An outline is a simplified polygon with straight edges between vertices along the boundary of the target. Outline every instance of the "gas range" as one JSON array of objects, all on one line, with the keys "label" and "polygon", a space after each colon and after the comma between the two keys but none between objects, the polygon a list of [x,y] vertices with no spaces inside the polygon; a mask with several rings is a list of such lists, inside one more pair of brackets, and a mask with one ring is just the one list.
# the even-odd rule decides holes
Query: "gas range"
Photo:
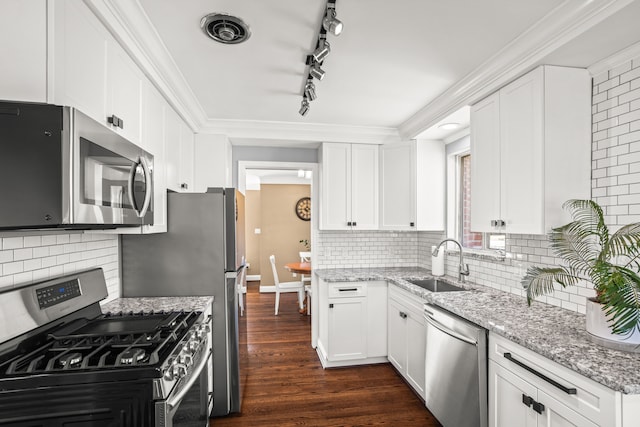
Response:
[{"label": "gas range", "polygon": [[[172,420],[187,392],[207,381],[211,357],[210,320],[199,311],[178,311],[101,313],[98,301],[106,296],[106,286],[101,269],[96,269],[0,294],[0,313],[14,314],[14,321],[0,328],[0,426],[15,425],[50,426],[76,422],[80,425],[157,426],[173,425]],[[200,415],[207,416],[207,388],[197,392],[205,402]]]}]

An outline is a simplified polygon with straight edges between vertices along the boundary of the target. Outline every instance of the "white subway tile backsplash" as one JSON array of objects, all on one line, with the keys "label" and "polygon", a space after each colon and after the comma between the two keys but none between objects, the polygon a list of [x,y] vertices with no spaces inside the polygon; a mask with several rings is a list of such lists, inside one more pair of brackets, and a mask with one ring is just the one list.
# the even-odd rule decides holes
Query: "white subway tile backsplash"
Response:
[{"label": "white subway tile backsplash", "polygon": [[24,241],[22,237],[4,237],[6,238],[2,238],[2,248],[5,250],[11,249],[22,248],[24,247]]},{"label": "white subway tile backsplash", "polygon": [[[0,250],[0,289],[5,289],[47,279],[53,277],[91,267],[102,267],[105,273],[110,299],[120,296],[119,248],[117,235],[88,234],[63,232],[63,234],[32,234],[16,237],[4,237],[0,238],[3,250]],[[89,249],[90,244],[93,249]]]}]

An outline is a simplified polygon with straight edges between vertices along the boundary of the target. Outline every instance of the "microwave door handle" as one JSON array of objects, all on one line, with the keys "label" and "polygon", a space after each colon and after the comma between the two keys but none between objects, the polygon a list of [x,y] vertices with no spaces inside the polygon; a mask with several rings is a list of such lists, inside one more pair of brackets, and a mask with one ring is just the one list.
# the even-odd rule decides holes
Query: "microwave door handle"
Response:
[{"label": "microwave door handle", "polygon": [[129,174],[127,186],[128,186],[128,193],[127,191],[129,201],[133,209],[137,211],[135,201],[133,196],[134,192],[134,184],[135,176],[137,165],[137,163],[133,163],[131,167]]},{"label": "microwave door handle", "polygon": [[153,192],[152,179],[151,171],[150,170],[145,159],[141,157],[140,159],[140,163],[143,169],[145,177],[145,197],[144,201],[143,206],[139,214],[139,217],[144,217],[148,210],[150,205],[152,193]]}]

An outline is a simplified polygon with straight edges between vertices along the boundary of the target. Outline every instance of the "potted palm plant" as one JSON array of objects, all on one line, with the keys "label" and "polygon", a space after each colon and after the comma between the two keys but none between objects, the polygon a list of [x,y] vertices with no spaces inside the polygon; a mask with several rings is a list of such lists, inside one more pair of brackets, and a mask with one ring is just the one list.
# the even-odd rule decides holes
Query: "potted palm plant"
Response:
[{"label": "potted palm plant", "polygon": [[569,200],[562,205],[571,213],[572,221],[561,227],[552,229],[548,236],[551,248],[556,256],[564,261],[564,265],[548,268],[531,266],[521,282],[527,293],[527,301],[529,305],[538,296],[553,292],[556,283],[563,287],[575,285],[582,280],[592,283],[597,296],[587,299],[587,332],[600,339],[640,344],[640,223],[625,225],[611,235],[605,223],[602,208],[593,200]]}]

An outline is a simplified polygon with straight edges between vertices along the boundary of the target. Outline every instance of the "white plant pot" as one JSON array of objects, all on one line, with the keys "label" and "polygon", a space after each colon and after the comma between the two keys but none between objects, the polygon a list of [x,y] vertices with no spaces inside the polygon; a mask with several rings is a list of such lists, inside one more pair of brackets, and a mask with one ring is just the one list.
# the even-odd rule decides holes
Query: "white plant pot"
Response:
[{"label": "white plant pot", "polygon": [[592,300],[591,298],[587,298],[586,305],[586,330],[592,337],[594,342],[605,346],[622,350],[633,351],[640,351],[636,348],[640,345],[640,333],[636,330],[630,335],[617,335],[612,333],[608,318],[603,310],[601,304]]}]

